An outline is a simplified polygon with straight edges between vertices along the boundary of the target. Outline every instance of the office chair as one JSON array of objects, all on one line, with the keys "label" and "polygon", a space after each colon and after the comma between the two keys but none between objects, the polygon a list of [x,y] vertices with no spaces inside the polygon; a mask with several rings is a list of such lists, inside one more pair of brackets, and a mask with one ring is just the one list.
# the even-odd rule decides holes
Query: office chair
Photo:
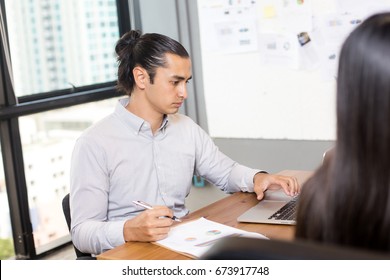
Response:
[{"label": "office chair", "polygon": [[347,247],[326,244],[302,240],[287,241],[252,238],[236,237],[226,237],[216,242],[201,258],[204,260],[375,260],[390,259],[390,254],[373,251],[364,250]]},{"label": "office chair", "polygon": [[[70,232],[71,228],[71,221],[70,208],[69,197],[69,193],[63,198],[62,203],[63,212],[65,217],[69,232]],[[96,260],[96,257],[94,257],[90,254],[84,253],[80,251],[75,247],[73,243],[72,242],[73,247],[74,247],[77,258],[77,260]]]},{"label": "office chair", "polygon": [[335,147],[332,147],[330,148],[323,153],[323,161],[322,161],[323,163],[328,162],[334,157],[335,149]]}]

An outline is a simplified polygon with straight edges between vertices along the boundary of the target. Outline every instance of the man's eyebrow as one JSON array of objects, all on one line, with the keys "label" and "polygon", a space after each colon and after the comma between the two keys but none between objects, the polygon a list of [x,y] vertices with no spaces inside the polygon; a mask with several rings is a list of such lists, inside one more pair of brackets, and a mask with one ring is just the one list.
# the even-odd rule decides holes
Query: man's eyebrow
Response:
[{"label": "man's eyebrow", "polygon": [[182,76],[175,75],[173,76],[172,77],[172,78],[180,80],[190,80],[192,79],[192,76],[191,76],[187,79],[186,78]]}]

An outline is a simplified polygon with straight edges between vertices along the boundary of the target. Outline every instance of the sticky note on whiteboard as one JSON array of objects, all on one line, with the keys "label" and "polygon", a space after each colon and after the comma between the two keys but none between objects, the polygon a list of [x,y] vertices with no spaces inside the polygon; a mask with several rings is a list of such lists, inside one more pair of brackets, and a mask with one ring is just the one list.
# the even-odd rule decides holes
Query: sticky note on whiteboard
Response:
[{"label": "sticky note on whiteboard", "polygon": [[263,9],[263,14],[264,18],[272,18],[276,16],[276,10],[274,6],[270,5],[271,6],[265,6]]}]

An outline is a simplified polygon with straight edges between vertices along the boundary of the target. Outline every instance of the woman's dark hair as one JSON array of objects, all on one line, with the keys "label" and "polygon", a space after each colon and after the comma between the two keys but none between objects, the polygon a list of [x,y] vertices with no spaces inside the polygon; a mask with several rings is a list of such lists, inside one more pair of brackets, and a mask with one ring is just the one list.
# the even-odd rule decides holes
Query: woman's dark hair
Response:
[{"label": "woman's dark hair", "polygon": [[118,83],[117,88],[122,91],[130,95],[134,87],[134,80],[133,71],[134,67],[139,66],[143,67],[148,72],[151,84],[153,82],[157,67],[166,67],[166,54],[168,53],[177,55],[188,59],[189,55],[185,48],[178,42],[164,35],[152,33],[141,35],[140,31],[132,30],[123,35],[118,41],[115,50],[117,55],[118,67]]},{"label": "woman's dark hair", "polygon": [[[337,86],[337,139],[334,153],[331,163],[321,167],[316,173],[315,177],[307,183],[307,189],[319,184],[324,188],[318,193],[311,193],[303,186],[301,201],[298,211],[296,236],[306,238],[320,240],[326,242],[389,251],[390,247],[390,13],[382,13],[370,17],[357,27],[344,42],[340,55]],[[311,208],[317,216],[316,222],[306,223],[305,218],[313,214],[305,213]]]}]

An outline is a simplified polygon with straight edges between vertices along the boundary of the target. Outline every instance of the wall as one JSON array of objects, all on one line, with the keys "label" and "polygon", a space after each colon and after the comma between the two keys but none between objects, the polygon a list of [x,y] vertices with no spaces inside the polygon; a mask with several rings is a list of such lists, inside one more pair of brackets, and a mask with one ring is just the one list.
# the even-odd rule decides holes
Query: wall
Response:
[{"label": "wall", "polygon": [[[198,0],[198,7],[201,41],[205,102],[210,136],[221,138],[280,139],[305,140],[334,140],[336,135],[335,96],[338,57],[341,46],[347,35],[361,22],[372,13],[390,9],[390,0],[368,1],[307,0],[303,1],[281,0],[250,0],[244,1]],[[304,31],[304,36],[298,37]]]},{"label": "wall", "polygon": [[[362,19],[375,11],[389,8],[390,0],[367,1],[359,0],[332,1],[310,0],[303,1],[310,4],[313,14],[318,16],[315,22],[334,24],[344,24],[345,29],[332,33],[330,28],[326,39],[337,43],[327,45],[329,51],[336,56],[323,67],[311,67],[306,53],[296,49],[298,62],[288,56],[278,62],[274,54],[268,62],[261,52],[265,51],[259,43],[256,49],[242,50],[225,42],[224,48],[215,49],[215,37],[204,34],[204,27],[201,0],[162,0],[158,1],[144,0],[140,2],[143,31],[148,32],[159,32],[180,40],[190,51],[193,61],[194,79],[202,82],[194,88],[192,99],[189,103],[193,103],[198,116],[197,121],[213,138],[222,151],[240,163],[274,172],[286,169],[297,169],[314,170],[321,162],[323,153],[334,145],[335,133],[335,83],[337,50],[346,34],[354,28],[351,22],[355,19]],[[256,17],[264,16],[264,9],[271,13],[268,6],[279,5],[287,1],[279,0],[244,1],[239,3],[257,2]],[[320,36],[311,30],[310,34],[313,45],[324,55],[323,49],[318,49]],[[213,5],[218,5],[236,2],[225,0],[206,0]],[[216,31],[210,21],[205,26],[210,31]],[[182,24],[184,19],[188,20],[188,27]],[[190,38],[182,37],[186,32]],[[260,18],[260,22],[265,23],[264,18]]]},{"label": "wall", "polygon": [[144,33],[161,33],[166,35],[175,39],[179,39],[178,24],[176,9],[175,0],[162,0],[157,1],[153,0],[143,0],[139,1],[139,5],[141,14],[142,24],[142,29]]},{"label": "wall", "polygon": [[275,173],[280,171],[289,169],[298,170],[315,170],[322,162],[323,153],[334,146],[334,141],[320,141],[298,140],[262,139],[248,139],[226,138],[214,138],[215,142],[222,152],[229,156],[236,161],[249,167],[262,169],[271,173]]}]

